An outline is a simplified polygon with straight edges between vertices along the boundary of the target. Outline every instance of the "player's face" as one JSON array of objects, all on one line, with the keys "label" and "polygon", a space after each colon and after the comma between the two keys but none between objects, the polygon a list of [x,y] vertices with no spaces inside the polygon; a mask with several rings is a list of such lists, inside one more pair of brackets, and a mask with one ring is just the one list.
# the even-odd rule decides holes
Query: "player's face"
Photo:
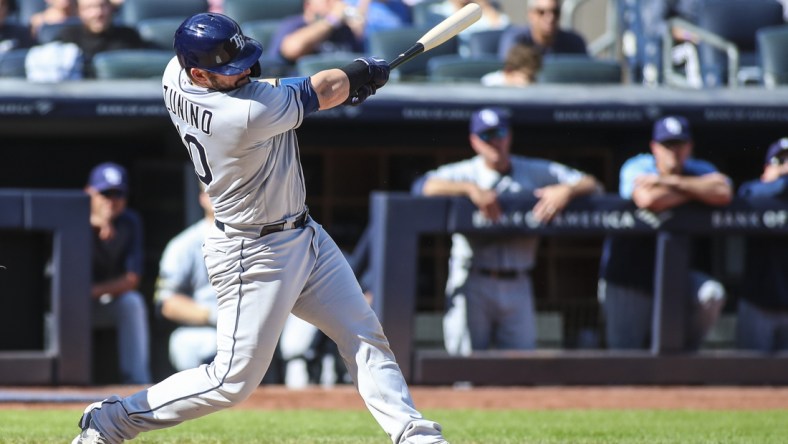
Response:
[{"label": "player's face", "polygon": [[512,138],[510,128],[498,128],[486,131],[480,134],[470,134],[470,141],[474,151],[484,159],[487,166],[500,172],[508,171],[510,167],[510,150]]},{"label": "player's face", "polygon": [[205,71],[203,71],[205,80],[208,85],[202,85],[218,91],[228,91],[236,89],[250,83],[251,68],[247,70],[240,74],[231,76],[221,75]]},{"label": "player's face", "polygon": [[691,154],[693,144],[689,141],[668,141],[661,143],[653,141],[651,145],[652,152],[654,156],[657,168],[661,175],[679,174],[682,172],[684,164]]}]

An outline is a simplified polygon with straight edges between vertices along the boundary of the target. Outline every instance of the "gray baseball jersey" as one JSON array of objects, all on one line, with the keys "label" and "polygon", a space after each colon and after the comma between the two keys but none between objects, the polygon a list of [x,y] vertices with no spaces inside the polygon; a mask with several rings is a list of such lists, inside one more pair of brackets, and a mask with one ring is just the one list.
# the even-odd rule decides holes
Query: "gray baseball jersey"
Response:
[{"label": "gray baseball jersey", "polygon": [[[534,266],[539,238],[531,236],[511,236],[504,239],[453,233],[449,272],[446,291],[449,298],[448,309],[443,321],[445,347],[452,354],[469,354],[472,349],[479,350],[490,348],[493,344],[502,349],[533,349],[536,343],[535,315],[531,280],[527,272]],[[505,175],[486,166],[481,155],[469,159],[445,165],[427,174],[427,178],[433,177],[445,180],[471,182],[484,189],[496,191],[499,196],[522,194],[532,195],[533,191],[544,186],[564,183],[573,184],[582,179],[583,173],[556,162],[519,156],[511,156],[511,171]],[[473,269],[515,272],[521,273],[517,279],[503,280],[473,273]]]},{"label": "gray baseball jersey", "polygon": [[[444,444],[440,424],[424,419],[414,406],[408,389],[374,311],[365,300],[360,287],[342,252],[322,227],[309,217],[303,226],[292,221],[305,209],[305,190],[294,129],[300,125],[306,112],[317,109],[316,99],[308,78],[277,86],[254,82],[230,91],[220,92],[192,85],[174,58],[163,75],[164,98],[173,122],[188,149],[197,172],[211,198],[217,220],[225,224],[211,229],[202,248],[210,280],[218,296],[217,353],[212,363],[178,373],[149,388],[122,399],[111,397],[91,411],[91,425],[112,443],[130,439],[145,431],[167,427],[241,403],[257,388],[270,363],[279,337],[290,313],[318,327],[335,341],[368,409],[394,444]],[[261,235],[263,225],[285,220],[284,229]]]}]

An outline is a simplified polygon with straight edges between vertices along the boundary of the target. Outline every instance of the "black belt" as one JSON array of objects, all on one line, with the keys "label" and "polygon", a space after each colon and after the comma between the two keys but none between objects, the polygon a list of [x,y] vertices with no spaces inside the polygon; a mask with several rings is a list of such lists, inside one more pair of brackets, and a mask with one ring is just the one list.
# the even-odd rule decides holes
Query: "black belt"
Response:
[{"label": "black belt", "polygon": [[[309,211],[307,209],[298,216],[292,223],[292,227],[287,227],[288,223],[285,221],[273,224],[264,225],[261,229],[260,233],[260,237],[273,233],[284,231],[287,229],[301,228],[305,226],[308,216]],[[225,228],[225,224],[215,219],[215,226],[223,232]]]},{"label": "black belt", "polygon": [[473,267],[472,271],[480,275],[487,277],[499,279],[516,279],[523,276],[526,276],[530,273],[526,270],[506,269],[493,269],[477,268]]}]

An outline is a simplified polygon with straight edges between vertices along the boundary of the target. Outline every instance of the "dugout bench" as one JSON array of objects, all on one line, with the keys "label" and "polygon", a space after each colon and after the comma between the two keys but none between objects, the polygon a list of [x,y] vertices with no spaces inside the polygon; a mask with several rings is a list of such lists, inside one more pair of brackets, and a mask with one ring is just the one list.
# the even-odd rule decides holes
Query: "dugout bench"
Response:
[{"label": "dugout bench", "polygon": [[[413,384],[446,385],[461,381],[480,385],[583,384],[788,384],[788,356],[734,350],[682,352],[682,343],[685,315],[679,295],[686,280],[674,278],[688,273],[691,236],[760,235],[788,235],[788,204],[777,199],[734,200],[729,207],[713,208],[690,204],[658,214],[637,209],[632,202],[612,194],[576,199],[555,219],[545,226],[535,222],[529,212],[536,201],[532,198],[501,200],[505,214],[500,223],[493,224],[479,215],[472,203],[464,198],[440,197],[415,197],[405,193],[376,192],[371,195],[370,214],[372,237],[370,264],[375,275],[373,307],[380,318],[405,377]],[[474,352],[470,357],[451,356],[440,350],[415,351],[413,344],[417,257],[419,235],[451,232],[486,233],[493,235],[533,234],[543,236],[581,235],[598,236],[609,234],[632,235],[654,235],[657,239],[657,263],[655,273],[655,307],[652,328],[652,348],[646,351],[571,350],[501,351]]]}]

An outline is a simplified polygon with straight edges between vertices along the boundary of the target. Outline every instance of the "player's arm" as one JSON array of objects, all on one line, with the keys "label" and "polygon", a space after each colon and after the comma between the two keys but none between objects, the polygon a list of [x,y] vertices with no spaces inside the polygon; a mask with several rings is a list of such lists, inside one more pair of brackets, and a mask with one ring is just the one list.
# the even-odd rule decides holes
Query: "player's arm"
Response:
[{"label": "player's arm", "polygon": [[423,196],[467,196],[486,218],[493,220],[498,220],[502,212],[498,199],[497,194],[494,190],[486,190],[481,188],[475,183],[468,181],[456,181],[443,179],[436,177],[429,177],[425,182],[422,189]]},{"label": "player's arm", "polygon": [[638,178],[632,198],[639,207],[655,211],[662,211],[690,201],[696,201],[715,206],[723,206],[729,204],[734,194],[729,179],[721,173],[716,172],[698,176],[690,176],[668,175],[664,176],[648,175]]},{"label": "player's arm", "polygon": [[556,214],[560,212],[568,205],[570,201],[576,197],[600,192],[602,187],[594,177],[587,175],[583,175],[580,179],[573,183],[561,183],[542,187],[534,191],[534,195],[539,198],[538,202],[534,205],[533,214],[537,220],[546,222],[552,219]]},{"label": "player's arm", "polygon": [[198,326],[215,325],[215,313],[210,309],[195,302],[191,297],[180,293],[176,293],[171,295],[162,302],[161,309],[162,315],[169,320],[180,324]]},{"label": "player's arm", "polygon": [[134,272],[129,271],[119,277],[105,281],[93,284],[91,291],[92,298],[97,299],[103,295],[108,294],[114,297],[129,291],[137,289],[140,281],[140,275]]}]

